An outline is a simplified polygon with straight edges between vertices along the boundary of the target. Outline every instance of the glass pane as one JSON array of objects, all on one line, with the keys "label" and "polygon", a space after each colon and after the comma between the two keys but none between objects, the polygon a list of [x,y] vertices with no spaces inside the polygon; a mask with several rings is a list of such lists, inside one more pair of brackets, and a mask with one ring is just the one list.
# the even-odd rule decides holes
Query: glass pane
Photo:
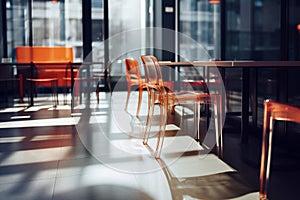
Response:
[{"label": "glass pane", "polygon": [[82,60],[82,31],[77,31],[82,29],[82,20],[81,22],[82,11],[81,0],[50,1],[44,1],[34,0],[32,6],[32,15],[33,37],[33,46],[72,46],[74,50],[75,60]]},{"label": "glass pane", "polygon": [[[92,3],[92,7],[91,9],[92,13],[91,18],[92,16],[92,25],[91,23],[92,29],[92,36],[91,34],[92,40],[92,49],[93,53],[92,56],[92,60],[95,62],[103,62],[104,64],[104,13],[103,0],[92,0],[91,3]],[[95,64],[94,67],[94,73],[102,73],[106,70],[103,64]]]},{"label": "glass pane", "polygon": [[[202,45],[207,51],[212,58],[220,58],[220,2],[216,3],[210,3],[209,1],[191,0],[180,0],[179,27],[180,32],[189,36],[196,41]],[[180,55],[183,55],[184,57],[196,60],[199,52],[196,51],[188,45],[188,46],[180,41],[179,47]]]},{"label": "glass pane", "polygon": [[60,18],[59,20],[60,14],[60,2],[55,2],[49,1],[43,2],[34,0],[32,6],[32,16],[33,38],[33,46],[54,46],[60,41],[61,23]]},{"label": "glass pane", "polygon": [[[83,57],[82,45],[82,1],[80,0],[64,0],[65,4],[64,7],[64,11],[62,7],[60,13],[62,21],[61,25],[62,31],[66,31],[65,32],[64,36],[61,37],[61,41],[62,45],[64,40],[65,42],[65,46],[72,46],[74,51],[75,61],[82,61]],[[63,5],[60,6],[63,7]]]},{"label": "glass pane", "polygon": [[23,1],[18,1],[14,0],[14,1],[7,0],[6,2],[7,14],[7,39],[8,57],[12,57],[13,58],[15,57],[14,52],[15,47],[17,46],[24,45],[28,45],[29,43],[29,38],[28,40],[29,35],[28,22],[28,12],[27,3]]},{"label": "glass pane", "polygon": [[[81,61],[82,59],[82,11],[81,0],[48,1],[32,0],[32,26],[33,46],[71,46],[74,50],[75,59]],[[6,6],[8,19],[7,21],[8,47],[8,55],[14,57],[14,50],[16,46],[22,46],[29,45],[29,29],[28,0],[18,1],[20,0],[7,0]]]},{"label": "glass pane", "polygon": [[253,15],[254,25],[254,52],[253,59],[258,60],[280,60],[280,56],[281,26],[281,0],[255,0],[254,3]]},{"label": "glass pane", "polygon": [[252,49],[251,42],[252,39],[251,34],[251,28],[252,30],[251,20],[253,15],[251,12],[252,5],[250,0],[243,0],[237,1],[231,0],[226,2],[226,34],[225,32],[226,38],[226,51],[225,60],[236,60],[251,59],[251,53]]},{"label": "glass pane", "polygon": [[[144,1],[138,0],[109,0],[109,37],[111,38],[115,36],[120,36],[123,38],[119,41],[111,40],[110,39],[109,50],[110,59],[112,63],[111,70],[111,76],[116,75],[125,74],[125,66],[123,60],[126,57],[134,57],[138,58],[140,55],[144,54],[144,50],[138,50],[134,52],[128,53],[124,50],[129,49],[131,45],[137,46],[137,42],[141,46],[146,42],[144,32],[133,40],[128,38],[131,37],[125,33],[128,31],[145,29],[149,24],[149,13],[151,13],[151,2],[153,1],[148,0]],[[116,52],[122,52],[123,48],[125,55],[116,55]]]},{"label": "glass pane", "polygon": [[96,45],[104,40],[104,19],[103,0],[92,0],[92,39],[93,45]]},{"label": "glass pane", "polygon": [[245,0],[235,1],[231,0],[226,2],[226,59],[231,60],[241,60],[245,59],[262,60],[280,60],[280,34],[281,0]]},{"label": "glass pane", "polygon": [[289,60],[300,60],[300,11],[299,13],[300,7],[300,1],[298,0],[290,0],[289,3],[289,17],[288,28],[289,38],[288,36],[289,42]]},{"label": "glass pane", "polygon": [[[281,29],[280,19],[281,15],[281,0],[241,0],[237,1],[231,0],[226,1],[226,28],[225,32],[226,38],[226,51],[225,60],[280,60],[280,43],[281,37],[280,33]],[[257,89],[258,95],[258,122],[262,122],[262,103],[265,98],[276,98],[277,94],[277,69],[264,68],[258,69],[258,73],[257,77],[259,86],[264,84],[264,87],[260,87]],[[231,69],[226,69],[226,74],[228,74],[228,78],[226,78],[227,88],[226,87],[228,101],[234,102],[233,100],[237,99],[233,94],[237,93],[240,101],[241,88],[235,86],[235,80],[241,80],[241,73],[232,73],[241,70]],[[235,104],[229,104],[233,107],[231,110],[237,111],[241,109],[235,109]]]},{"label": "glass pane", "polygon": [[[300,1],[298,0],[290,0],[289,3],[289,22],[288,26],[289,30],[288,29],[289,35],[289,50],[288,54],[289,56],[289,60],[295,60],[300,61],[300,11],[299,13],[300,7]],[[293,105],[296,105],[300,107],[300,96],[298,87],[299,83],[300,75],[300,69],[298,68],[293,68],[289,70],[288,85],[288,95],[289,97],[288,102]]]}]

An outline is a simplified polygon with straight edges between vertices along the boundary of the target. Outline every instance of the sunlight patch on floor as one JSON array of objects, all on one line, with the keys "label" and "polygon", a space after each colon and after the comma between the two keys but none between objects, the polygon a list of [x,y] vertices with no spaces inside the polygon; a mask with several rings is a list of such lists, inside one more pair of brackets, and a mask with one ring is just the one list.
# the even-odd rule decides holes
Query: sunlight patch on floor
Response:
[{"label": "sunlight patch on floor", "polygon": [[0,129],[5,128],[19,128],[38,127],[57,126],[62,126],[75,125],[78,123],[79,119],[78,117],[67,117],[65,118],[55,118],[45,119],[29,120],[15,121],[1,122],[0,125]]}]

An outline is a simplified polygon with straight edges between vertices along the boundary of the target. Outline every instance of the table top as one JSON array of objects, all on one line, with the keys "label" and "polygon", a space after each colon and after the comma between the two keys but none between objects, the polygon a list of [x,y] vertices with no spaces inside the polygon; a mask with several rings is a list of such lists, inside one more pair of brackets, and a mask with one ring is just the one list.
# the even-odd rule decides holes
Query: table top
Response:
[{"label": "table top", "polygon": [[[300,61],[260,61],[244,60],[240,60],[238,61],[198,61],[186,62],[188,61],[182,62],[160,61],[159,60],[159,64],[162,66],[180,66],[184,67],[193,66],[207,66],[228,67],[300,67]],[[45,62],[32,62],[32,64],[56,64],[60,65],[64,64],[79,65],[86,65],[101,64],[105,64],[102,62],[52,62],[49,61]],[[10,62],[6,63],[0,62],[0,66],[9,65],[30,65],[31,63]]]},{"label": "table top", "polygon": [[203,61],[183,62],[177,62],[165,61],[161,61],[158,63],[162,66],[180,66],[184,67],[193,66],[208,66],[227,67],[300,67],[300,61],[256,61],[247,60],[243,61]]},{"label": "table top", "polygon": [[105,64],[102,62],[75,62],[61,61],[57,62],[53,61],[45,61],[41,62],[8,62],[6,63],[0,62],[0,66],[5,65],[26,65],[35,64],[52,65],[52,64],[59,65],[65,65],[69,64],[74,65],[86,65],[101,64]]}]

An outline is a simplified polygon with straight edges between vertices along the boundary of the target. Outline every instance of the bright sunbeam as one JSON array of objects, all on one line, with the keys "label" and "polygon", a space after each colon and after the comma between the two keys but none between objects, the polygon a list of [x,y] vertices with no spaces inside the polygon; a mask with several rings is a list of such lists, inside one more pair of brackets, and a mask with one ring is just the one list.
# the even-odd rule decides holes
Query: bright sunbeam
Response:
[{"label": "bright sunbeam", "polygon": [[68,117],[66,118],[56,118],[46,119],[28,120],[17,121],[1,122],[0,125],[0,129],[9,128],[19,128],[38,127],[57,126],[61,126],[76,125],[79,121],[80,118],[78,117]]},{"label": "bright sunbeam", "polygon": [[0,113],[12,113],[19,112],[25,109],[27,107],[11,107],[13,108],[8,108],[2,109],[1,108]]}]

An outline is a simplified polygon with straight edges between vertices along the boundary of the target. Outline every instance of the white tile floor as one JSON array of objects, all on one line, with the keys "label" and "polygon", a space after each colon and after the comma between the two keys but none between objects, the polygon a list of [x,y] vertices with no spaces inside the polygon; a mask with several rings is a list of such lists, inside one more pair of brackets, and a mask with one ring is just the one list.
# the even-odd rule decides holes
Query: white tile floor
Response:
[{"label": "white tile floor", "polygon": [[[34,107],[29,110],[23,109],[19,110],[13,109],[0,113],[0,199],[14,200],[18,199],[39,200],[50,199],[54,200],[61,199],[157,199],[165,200],[174,198],[167,177],[160,164],[152,157],[151,152],[155,146],[155,136],[149,140],[150,150],[142,145],[139,131],[143,131],[145,117],[135,118],[123,111],[126,94],[114,93],[112,101],[107,94],[101,93],[100,105],[96,105],[93,101],[91,106],[83,105],[76,105],[73,116],[73,121],[71,117],[71,111],[64,104],[56,109],[39,107],[34,111]],[[168,166],[169,172],[176,178],[188,178],[234,171],[231,167],[216,157],[211,155],[207,156],[197,155],[182,156],[182,151],[202,150],[190,136],[194,134],[187,133],[184,137],[179,137],[166,139],[162,159]],[[248,195],[241,195],[239,199],[256,199],[258,193],[252,193]],[[133,94],[133,99],[128,110],[129,113],[135,113],[136,105]],[[17,118],[11,121],[10,116],[21,116],[30,115],[29,119]],[[146,103],[142,103],[141,116],[146,116]],[[137,129],[131,129],[138,123]],[[188,195],[183,198],[192,199]]]},{"label": "white tile floor", "polygon": [[[60,106],[56,109],[52,109],[51,106],[41,105],[28,109],[15,110],[6,112],[6,115],[30,115],[30,118],[16,118],[13,120],[7,121],[1,118],[0,127],[0,143],[1,147],[0,158],[0,199],[28,199],[32,200],[37,199],[170,199],[171,197],[164,175],[161,171],[156,171],[144,173],[134,173],[138,167],[145,165],[140,159],[139,154],[135,155],[130,154],[131,158],[117,151],[121,144],[126,148],[125,137],[121,135],[121,140],[113,140],[112,144],[118,147],[113,150],[106,145],[110,150],[102,146],[100,154],[107,158],[106,163],[104,163],[92,156],[99,151],[93,152],[87,152],[93,148],[87,148],[83,145],[80,137],[78,137],[74,121],[71,116],[71,111],[66,109],[66,106]],[[94,122],[89,120],[88,124],[91,124],[91,128],[86,128],[95,132],[99,129],[92,124],[98,123],[102,124],[104,131],[109,130],[113,137],[118,137],[120,130],[111,124],[109,128],[107,125],[111,119],[107,119],[107,112],[98,111],[94,110],[95,116],[99,116]],[[146,162],[158,169],[159,165],[155,160],[148,152]],[[105,102],[103,97],[102,104],[98,108],[103,109]],[[96,145],[95,149],[105,141],[98,144],[91,144],[91,146]],[[92,141],[97,142],[97,139]]]}]

